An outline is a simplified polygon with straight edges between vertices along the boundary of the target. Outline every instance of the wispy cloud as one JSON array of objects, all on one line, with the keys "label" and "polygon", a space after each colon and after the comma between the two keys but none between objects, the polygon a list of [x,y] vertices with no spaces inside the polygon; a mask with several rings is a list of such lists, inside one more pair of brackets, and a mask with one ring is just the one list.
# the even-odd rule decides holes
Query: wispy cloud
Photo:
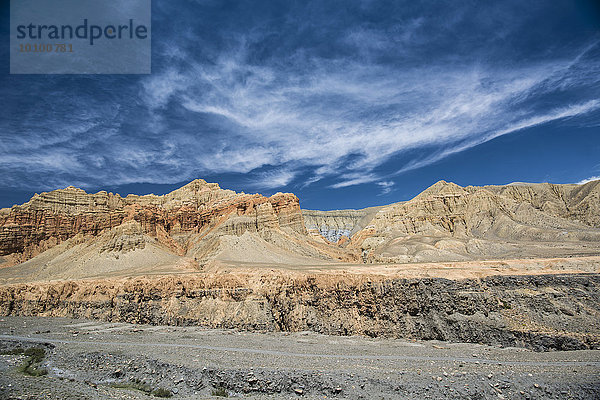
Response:
[{"label": "wispy cloud", "polygon": [[377,182],[377,185],[381,187],[382,189],[380,194],[382,195],[390,193],[392,191],[392,187],[396,184],[392,181],[384,181],[380,182]]},{"label": "wispy cloud", "polygon": [[588,183],[593,181],[600,180],[600,176],[591,176],[591,177],[584,179],[576,183],[580,185]]},{"label": "wispy cloud", "polygon": [[279,170],[264,172],[260,173],[256,179],[252,179],[247,183],[249,187],[253,188],[264,189],[280,188],[285,186],[289,184],[294,178],[296,174],[294,172],[284,169],[277,169]]},{"label": "wispy cloud", "polygon": [[[210,22],[220,2],[206,2],[200,5],[207,18],[198,20],[196,6],[174,11],[167,3],[159,7],[157,17],[171,21],[157,37],[154,56],[155,73],[147,77],[112,77],[56,78],[36,81],[28,90],[41,94],[25,106],[9,101],[0,124],[0,184],[6,187],[53,187],[79,182],[86,186],[116,185],[140,182],[175,183],[210,174],[241,173],[255,190],[315,184],[322,180],[333,189],[368,183],[379,186],[383,195],[390,192],[398,175],[420,168],[503,135],[560,120],[577,118],[599,110],[600,68],[598,38],[587,38],[579,49],[561,45],[514,56],[504,46],[520,35],[528,19],[516,13],[521,6],[517,3],[489,6],[499,13],[473,11],[471,6],[452,7],[439,15],[390,3],[390,10],[383,13],[365,2],[346,7],[355,14],[324,2],[311,2],[268,16],[240,7]],[[24,90],[14,81],[3,90],[6,99],[20,99]],[[515,18],[500,18],[501,24],[489,15],[510,15]]]},{"label": "wispy cloud", "polygon": [[[320,59],[311,59],[309,64],[291,70],[277,66],[258,66],[250,64],[247,48],[241,47],[221,56],[213,65],[192,63],[177,74],[176,82],[184,82],[183,89],[169,92],[169,100],[191,112],[214,118],[235,135],[236,141],[216,154],[205,152],[202,163],[204,168],[224,171],[247,172],[265,165],[294,165],[298,168],[312,166],[318,178],[333,177],[338,181],[330,186],[338,188],[382,180],[382,176],[375,169],[397,154],[415,149],[435,146],[440,150],[420,158],[408,160],[398,173],[421,167],[499,136],[559,119],[569,118],[597,110],[600,106],[597,99],[575,99],[565,105],[537,108],[538,103],[555,94],[559,83],[574,88],[591,83],[573,72],[573,67],[584,61],[580,53],[568,58],[522,65],[501,69],[480,64],[451,66],[431,65],[402,69],[356,62]],[[163,81],[172,81],[174,76],[171,71],[149,79],[148,87],[164,87]],[[151,90],[144,96],[149,105],[165,101],[162,90],[157,95]]]},{"label": "wispy cloud", "polygon": [[460,152],[498,137],[532,127],[553,121],[576,116],[596,110],[600,107],[600,101],[592,100],[585,103],[558,109],[546,114],[538,115],[519,121],[500,130],[491,132],[477,136],[470,140],[458,145],[444,149],[436,153],[431,154],[422,159],[410,162],[392,175],[396,175],[426,166],[453,154]]}]

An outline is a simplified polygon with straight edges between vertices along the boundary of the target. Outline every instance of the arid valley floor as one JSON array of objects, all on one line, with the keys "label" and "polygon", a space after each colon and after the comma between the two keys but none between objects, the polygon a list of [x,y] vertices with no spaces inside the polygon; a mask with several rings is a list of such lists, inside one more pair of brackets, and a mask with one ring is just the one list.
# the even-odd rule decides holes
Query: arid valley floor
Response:
[{"label": "arid valley floor", "polygon": [[105,398],[144,399],[149,397],[143,391],[114,387],[115,383],[141,380],[151,388],[165,388],[175,393],[175,398],[187,399],[210,398],[215,388],[224,388],[230,397],[264,399],[273,398],[422,399],[426,398],[499,399],[595,399],[600,395],[599,369],[600,355],[598,351],[586,350],[563,352],[535,352],[521,348],[503,348],[485,345],[394,339],[378,339],[355,336],[337,337],[306,332],[284,333],[253,333],[234,330],[209,330],[196,327],[169,327],[55,318],[5,317],[0,322],[0,341],[4,350],[16,347],[41,346],[46,349],[46,365],[50,375],[43,377],[28,377],[13,370],[24,356],[0,355],[0,397],[14,399],[96,399]]}]

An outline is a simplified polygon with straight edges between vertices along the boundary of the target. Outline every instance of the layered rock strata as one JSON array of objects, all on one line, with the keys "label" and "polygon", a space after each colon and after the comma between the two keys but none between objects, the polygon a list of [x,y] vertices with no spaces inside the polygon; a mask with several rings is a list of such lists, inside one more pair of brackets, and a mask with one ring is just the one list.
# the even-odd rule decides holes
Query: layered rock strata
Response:
[{"label": "layered rock strata", "polygon": [[328,241],[333,242],[342,235],[348,235],[351,240],[340,243],[349,250],[355,250],[360,253],[364,262],[389,262],[393,263],[455,261],[478,259],[529,257],[552,257],[568,255],[585,255],[600,254],[600,181],[590,182],[584,185],[514,184],[503,186],[463,187],[441,180],[411,200],[381,207],[370,213],[365,210],[345,210],[322,212],[304,211],[309,231],[318,232]]},{"label": "layered rock strata", "polygon": [[[164,196],[148,195],[143,196],[129,195],[124,198],[117,194],[102,192],[91,194],[73,187],[35,195],[28,203],[0,210],[0,256],[4,256],[13,264],[25,261],[75,236],[91,239],[96,238],[106,231],[132,221],[140,227],[140,231],[135,234],[153,237],[175,254],[184,255],[204,237],[219,235],[240,235],[246,232],[264,233],[268,230],[306,236],[298,199],[295,195],[279,193],[269,197],[256,194],[245,194],[221,189],[217,184],[196,180]],[[144,245],[142,239],[129,237],[114,240],[124,240],[128,243],[117,244],[123,251]]]},{"label": "layered rock strata", "polygon": [[481,343],[528,347],[537,350],[566,350],[600,348],[600,274],[509,276],[490,276],[475,280],[419,279],[386,278],[377,276],[289,275],[273,273],[268,275],[255,274],[234,276],[229,274],[92,281],[75,281],[52,283],[10,285],[0,287],[0,315],[80,317],[139,323],[180,325],[198,325],[213,328],[231,328],[266,331],[311,331],[333,335],[363,335],[375,337],[396,337]]},{"label": "layered rock strata", "polygon": [[[323,237],[328,243],[343,243],[358,231],[363,229],[377,211],[378,207],[373,207],[359,210],[336,210],[330,211],[308,210],[302,210],[305,226],[308,232],[315,237]],[[342,237],[346,238],[341,242]]]}]

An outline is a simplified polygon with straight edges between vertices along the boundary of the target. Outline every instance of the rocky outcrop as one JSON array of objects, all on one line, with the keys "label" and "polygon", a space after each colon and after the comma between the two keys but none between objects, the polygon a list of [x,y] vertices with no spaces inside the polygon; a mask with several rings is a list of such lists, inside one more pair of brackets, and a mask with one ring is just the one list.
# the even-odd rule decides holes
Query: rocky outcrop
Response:
[{"label": "rocky outcrop", "polygon": [[585,185],[553,185],[547,184],[476,187],[461,187],[456,184],[440,181],[409,201],[394,204],[380,208],[364,228],[353,235],[349,247],[358,249],[366,262],[420,262],[515,257],[534,257],[588,254],[598,254],[600,250],[600,227],[596,226],[594,211],[599,207],[598,182],[592,182]]},{"label": "rocky outcrop", "polygon": [[27,203],[7,209],[2,209],[0,213],[0,256],[14,254],[19,261],[24,261],[79,233],[86,235],[96,235],[106,229],[120,225],[126,217],[125,202],[119,196],[101,192],[94,194],[88,194],[80,189],[69,187],[68,188],[47,193],[37,194]]},{"label": "rocky outcrop", "polygon": [[[164,196],[148,195],[143,196],[129,195],[124,198],[117,194],[102,192],[91,194],[73,187],[35,195],[28,203],[0,211],[0,256],[7,256],[15,263],[25,261],[60,243],[78,235],[90,238],[96,238],[103,232],[134,220],[142,230],[138,234],[156,238],[166,247],[181,255],[186,253],[191,234],[204,236],[218,229],[221,234],[232,234],[239,235],[246,231],[259,232],[270,230],[284,231],[302,235],[306,234],[297,197],[292,194],[278,193],[270,197],[254,194],[237,193],[219,188],[217,184],[196,180]],[[127,243],[113,244],[121,248],[142,245],[144,241],[138,237],[135,245],[130,237]]]},{"label": "rocky outcrop", "polygon": [[[301,211],[298,198],[294,194],[278,193],[269,197],[223,190],[217,184],[196,180],[166,195],[122,196],[102,191],[92,195],[73,187],[35,195],[28,203],[0,211],[0,267],[19,264],[75,238],[77,243],[98,244],[102,252],[118,255],[104,250],[111,248],[120,253],[142,248],[151,243],[172,254],[194,260],[200,268],[219,261],[285,264],[313,264],[328,260],[373,263],[400,263],[591,255],[600,254],[600,182],[591,182],[584,185],[516,184],[503,186],[463,187],[442,180],[409,201],[361,210]],[[120,237],[108,243],[104,234],[134,221],[139,232],[135,235],[113,232]],[[84,263],[84,256],[64,257],[67,264],[76,259]],[[37,264],[40,268],[47,264],[46,260]],[[71,242],[66,248],[74,248]]]},{"label": "rocky outcrop", "polygon": [[315,237],[321,237],[330,243],[339,243],[341,238],[344,237],[348,239],[359,230],[363,229],[377,211],[379,207],[373,207],[360,210],[335,210],[329,211],[307,210],[302,210],[305,225],[308,232]]},{"label": "rocky outcrop", "polygon": [[582,185],[542,183],[538,184],[516,183],[504,186],[485,186],[484,188],[500,195],[511,198],[519,202],[526,202],[536,209],[552,215],[583,223],[592,227],[600,228],[600,181],[592,181]]},{"label": "rocky outcrop", "polygon": [[[600,229],[597,225],[598,185],[475,187],[462,187],[442,180],[411,200],[375,209],[325,212],[305,211],[303,217],[296,195],[279,193],[269,197],[223,190],[218,185],[197,180],[166,195],[122,196],[104,192],[93,194],[72,187],[35,196],[27,203],[0,211],[0,254],[5,262],[0,271],[0,313],[6,315],[35,315],[97,318],[105,320],[278,331],[310,330],[326,334],[379,336],[475,342],[525,346],[537,349],[598,348],[600,341],[600,277],[597,273],[598,257],[579,257],[577,269],[569,255],[600,255]],[[501,260],[485,267],[497,276],[471,274],[482,261],[428,265],[432,261],[493,259]],[[526,265],[536,255],[553,268],[532,271]],[[312,239],[308,232],[325,236],[319,241]],[[388,264],[425,261],[407,266]],[[383,265],[357,265],[358,261]],[[546,260],[559,254],[563,260]],[[405,275],[393,272],[400,266]]]},{"label": "rocky outcrop", "polygon": [[140,224],[134,221],[129,221],[111,230],[109,233],[110,237],[108,239],[100,248],[101,253],[105,252],[119,254],[137,249],[141,249],[145,248],[146,242]]},{"label": "rocky outcrop", "polygon": [[109,321],[180,325],[200,325],[205,327],[276,331],[311,331],[334,335],[363,335],[375,337],[398,337],[523,346],[538,350],[564,350],[600,348],[600,274],[516,276],[489,276],[478,280],[416,279],[387,278],[379,276],[288,275],[272,273],[266,274],[236,275],[222,274],[94,281],[75,281],[51,283],[0,286],[0,314],[97,318]]}]

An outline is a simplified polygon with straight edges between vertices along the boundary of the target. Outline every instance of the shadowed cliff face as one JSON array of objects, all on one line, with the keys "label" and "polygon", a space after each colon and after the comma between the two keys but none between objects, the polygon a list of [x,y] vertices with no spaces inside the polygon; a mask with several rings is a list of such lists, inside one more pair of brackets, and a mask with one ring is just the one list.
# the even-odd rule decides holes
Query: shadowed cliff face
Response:
[{"label": "shadowed cliff face", "polygon": [[377,337],[398,337],[523,346],[538,350],[566,350],[600,348],[600,279],[598,274],[577,275],[492,276],[476,280],[418,279],[389,279],[378,277],[363,277],[306,275],[293,277],[279,274],[261,275],[214,275],[69,282],[0,286],[0,315],[11,315],[79,317],[140,323],[182,325],[197,325],[214,328],[231,328],[274,331],[311,331],[334,335],[363,335]]},{"label": "shadowed cliff face", "polygon": [[338,243],[342,237],[348,239],[358,231],[364,228],[378,210],[378,206],[360,210],[339,210],[329,211],[307,210],[302,210],[305,225],[308,233],[317,238],[321,237],[330,243]]},{"label": "shadowed cliff face", "polygon": [[[239,194],[229,190],[220,189],[217,184],[197,180],[164,196],[148,195],[142,196],[130,195],[124,198],[117,194],[102,192],[91,194],[73,187],[34,196],[28,203],[8,209],[2,209],[0,213],[0,256],[6,256],[15,263],[25,261],[77,235],[91,240],[106,231],[132,221],[139,226],[140,234],[154,238],[165,248],[178,255],[184,255],[192,244],[190,235],[206,236],[217,228],[221,234],[240,234],[244,232],[285,231],[300,235],[306,234],[301,215],[298,198],[292,194],[276,194],[268,198],[257,194]],[[144,241],[138,236],[138,248]],[[125,251],[132,246],[125,244]]]}]

